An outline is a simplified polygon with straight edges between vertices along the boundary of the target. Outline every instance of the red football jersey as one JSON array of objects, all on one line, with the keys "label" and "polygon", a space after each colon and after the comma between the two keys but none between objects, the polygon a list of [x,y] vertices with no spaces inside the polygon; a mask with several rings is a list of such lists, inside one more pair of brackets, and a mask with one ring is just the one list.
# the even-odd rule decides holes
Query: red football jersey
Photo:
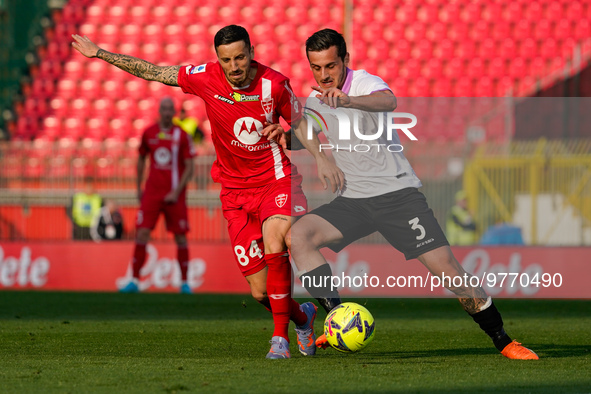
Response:
[{"label": "red football jersey", "polygon": [[216,150],[217,158],[212,169],[213,178],[227,188],[248,188],[266,185],[291,174],[292,170],[290,161],[279,144],[260,135],[265,122],[278,123],[281,116],[289,125],[301,117],[301,107],[290,86],[286,77],[268,67],[253,61],[251,66],[257,68],[256,76],[249,86],[244,88],[234,88],[227,82],[220,64],[213,62],[197,66],[189,65],[180,68],[178,83],[184,92],[197,95],[205,101],[207,113],[212,129],[212,139]]},{"label": "red football jersey", "polygon": [[[185,168],[184,160],[196,156],[196,151],[189,135],[178,126],[173,126],[168,130],[161,130],[159,123],[151,126],[144,131],[139,149],[140,155],[144,156],[149,155],[150,159],[150,166],[149,175],[146,181],[144,193],[157,198],[162,198],[177,187]],[[185,192],[184,189],[178,199],[184,198]]]}]

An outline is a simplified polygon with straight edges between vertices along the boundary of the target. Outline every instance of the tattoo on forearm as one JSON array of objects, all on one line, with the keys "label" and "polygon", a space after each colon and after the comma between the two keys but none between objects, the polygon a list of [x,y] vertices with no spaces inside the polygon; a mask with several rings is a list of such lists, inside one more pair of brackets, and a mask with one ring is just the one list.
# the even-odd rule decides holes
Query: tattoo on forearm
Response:
[{"label": "tattoo on forearm", "polygon": [[287,220],[289,219],[281,216],[274,216],[270,217],[266,220],[272,220],[277,219],[285,221],[289,221]]},{"label": "tattoo on forearm", "polygon": [[101,59],[135,76],[151,81],[157,81],[172,86],[178,86],[178,73],[180,69],[180,66],[158,66],[146,61],[132,56],[112,53],[99,48],[96,56]]}]

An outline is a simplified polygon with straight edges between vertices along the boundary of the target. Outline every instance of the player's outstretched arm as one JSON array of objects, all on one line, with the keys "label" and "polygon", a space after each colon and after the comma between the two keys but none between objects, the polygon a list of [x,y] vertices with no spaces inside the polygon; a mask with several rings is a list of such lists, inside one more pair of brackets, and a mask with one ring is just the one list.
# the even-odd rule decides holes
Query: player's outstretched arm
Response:
[{"label": "player's outstretched arm", "polygon": [[99,47],[88,38],[73,34],[73,39],[72,46],[82,54],[88,58],[96,57],[105,61],[133,75],[149,81],[157,81],[172,86],[178,86],[178,74],[181,66],[158,66],[146,61],[132,56],[112,53],[104,50]]},{"label": "player's outstretched arm", "polygon": [[370,112],[390,112],[395,110],[397,106],[397,100],[394,94],[389,90],[383,90],[374,92],[368,95],[360,96],[350,96],[337,88],[324,89],[318,85],[311,88],[319,93],[315,96],[324,103],[332,108],[340,107],[357,109]]}]

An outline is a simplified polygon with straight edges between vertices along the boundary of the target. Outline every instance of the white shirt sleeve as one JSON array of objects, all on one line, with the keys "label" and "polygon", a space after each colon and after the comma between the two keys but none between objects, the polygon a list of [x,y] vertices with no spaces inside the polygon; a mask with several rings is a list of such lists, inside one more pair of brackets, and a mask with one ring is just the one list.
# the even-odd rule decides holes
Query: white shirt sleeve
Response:
[{"label": "white shirt sleeve", "polygon": [[358,70],[354,72],[352,87],[350,93],[351,96],[363,96],[368,95],[376,91],[391,90],[387,83],[385,82],[379,77],[368,73],[364,70]]}]

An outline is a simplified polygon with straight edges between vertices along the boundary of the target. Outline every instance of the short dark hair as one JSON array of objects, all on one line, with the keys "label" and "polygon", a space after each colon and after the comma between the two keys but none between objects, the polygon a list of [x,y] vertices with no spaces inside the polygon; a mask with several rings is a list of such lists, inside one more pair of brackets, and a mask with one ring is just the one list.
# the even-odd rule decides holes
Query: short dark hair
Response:
[{"label": "short dark hair", "polygon": [[333,46],[337,47],[338,56],[344,61],[347,51],[346,43],[342,35],[335,30],[327,28],[316,32],[306,40],[306,54],[309,52],[318,52],[326,50]]},{"label": "short dark hair", "polygon": [[244,41],[247,48],[251,48],[251,44],[248,32],[244,27],[235,25],[229,25],[219,30],[216,34],[214,38],[214,46],[216,50],[221,45],[225,45],[240,41]]}]

